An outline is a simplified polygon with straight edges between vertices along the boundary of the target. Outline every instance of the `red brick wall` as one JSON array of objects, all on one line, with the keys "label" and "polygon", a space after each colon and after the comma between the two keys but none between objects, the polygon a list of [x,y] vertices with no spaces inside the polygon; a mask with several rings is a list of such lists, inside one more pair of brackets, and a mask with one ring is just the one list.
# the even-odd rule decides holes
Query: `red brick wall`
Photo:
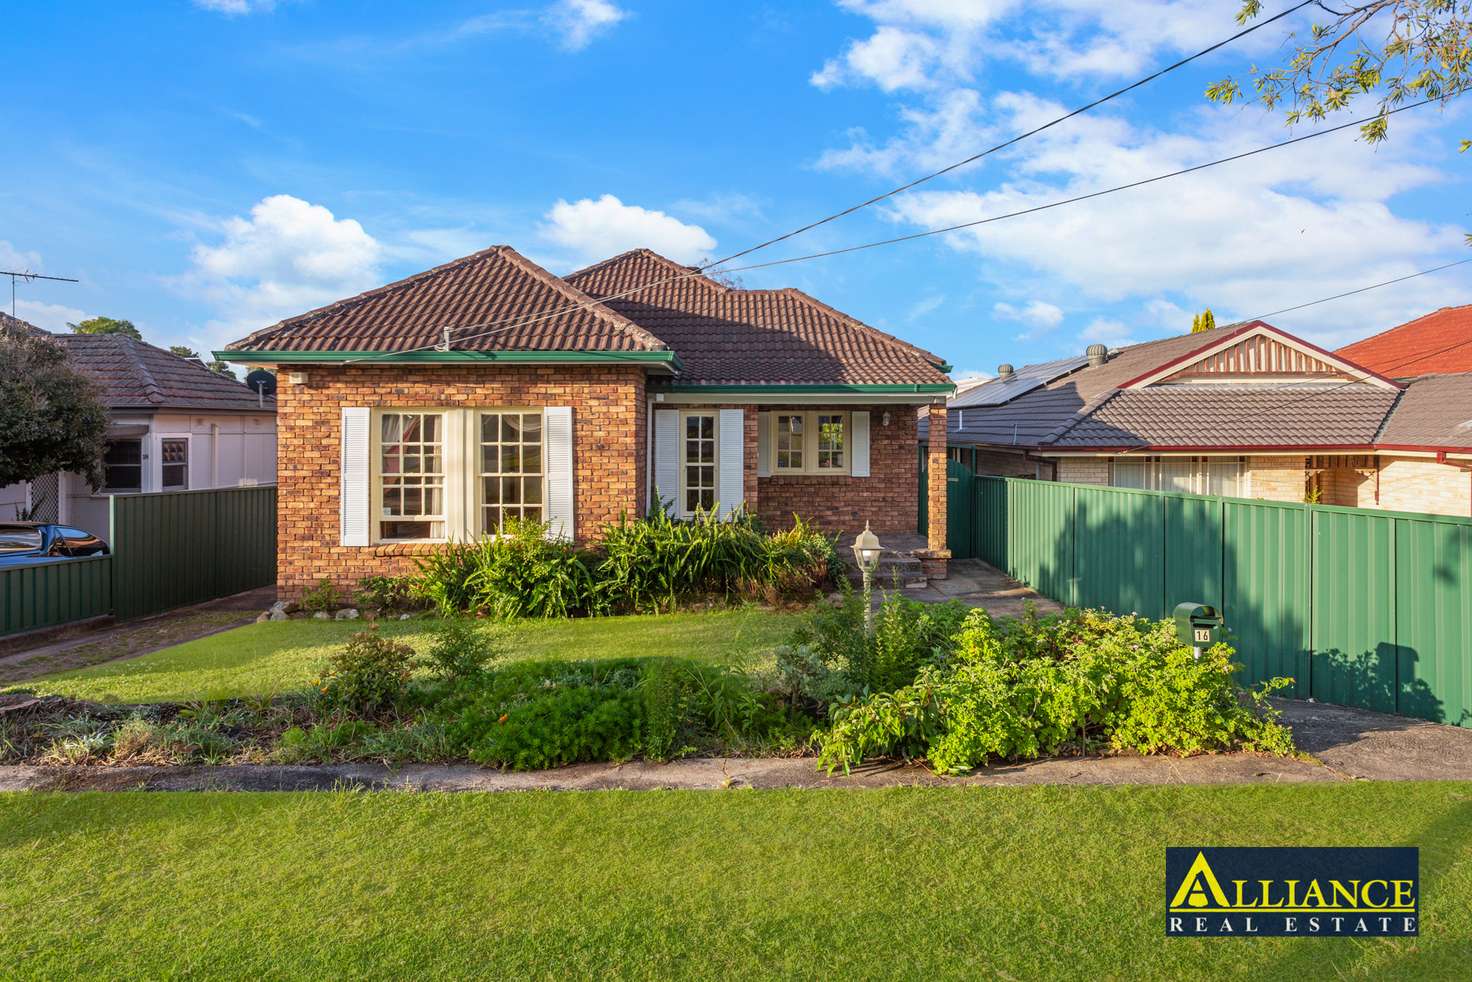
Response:
[{"label": "red brick wall", "polygon": [[284,597],[294,597],[324,577],[351,590],[363,576],[413,572],[415,555],[434,549],[420,543],[347,548],[339,545],[340,431],[342,407],[426,407],[569,406],[573,407],[575,524],[578,538],[584,541],[621,513],[643,514],[645,489],[646,410],[643,369],[630,366],[453,366],[356,365],[305,368],[306,383],[292,384],[283,370],[278,390],[278,585]]},{"label": "red brick wall", "polygon": [[947,438],[947,406],[943,404],[929,406],[927,474],[927,516],[928,548],[933,552],[941,552],[947,549],[948,510]]},{"label": "red brick wall", "polygon": [[[758,479],[757,514],[769,528],[790,527],[793,512],[830,532],[857,533],[868,520],[875,533],[916,533],[917,523],[918,446],[916,420],[912,406],[858,406],[870,412],[870,477],[864,478],[805,475],[775,475]],[[761,411],[802,411],[816,408],[811,406],[761,406]],[[888,427],[882,423],[885,411],[891,414]],[[755,461],[755,447],[751,447],[750,460]]]}]

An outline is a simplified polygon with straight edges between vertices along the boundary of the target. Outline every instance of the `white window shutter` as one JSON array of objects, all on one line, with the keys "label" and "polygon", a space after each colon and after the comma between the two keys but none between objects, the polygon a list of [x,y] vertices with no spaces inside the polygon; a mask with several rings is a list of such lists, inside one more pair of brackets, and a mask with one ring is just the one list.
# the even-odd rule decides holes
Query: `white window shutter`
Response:
[{"label": "white window shutter", "polygon": [[340,508],[340,541],[342,546],[366,546],[370,545],[371,409],[364,407],[343,407],[341,411]]},{"label": "white window shutter", "polygon": [[571,407],[547,407],[543,410],[547,476],[547,494],[546,517],[549,528],[548,535],[553,538],[572,539],[575,535],[574,506],[574,464],[573,423]]},{"label": "white window shutter", "polygon": [[850,474],[854,477],[870,477],[870,413],[866,411],[855,411],[851,413],[850,430],[851,461]]},{"label": "white window shutter", "polygon": [[681,495],[679,434],[680,430],[680,412],[676,410],[655,410],[654,442],[655,464],[654,472],[656,500],[662,499],[667,511],[673,515],[678,515],[679,500]]},{"label": "white window shutter", "polygon": [[758,450],[757,477],[769,477],[772,472],[772,453],[771,412],[759,412],[758,417]]},{"label": "white window shutter", "polygon": [[744,409],[719,409],[718,464],[717,484],[720,516],[724,518],[744,505]]}]

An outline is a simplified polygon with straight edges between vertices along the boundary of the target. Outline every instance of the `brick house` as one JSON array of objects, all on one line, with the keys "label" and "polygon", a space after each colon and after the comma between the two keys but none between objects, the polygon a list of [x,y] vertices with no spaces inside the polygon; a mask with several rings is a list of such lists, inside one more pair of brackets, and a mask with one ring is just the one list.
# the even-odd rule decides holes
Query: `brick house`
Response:
[{"label": "brick house", "polygon": [[[1017,369],[1002,365],[998,377],[954,399],[948,406],[949,454],[983,473],[1146,489],[1456,515],[1472,515],[1472,374],[1445,374],[1398,381],[1257,320],[1209,332],[1162,339],[1111,351],[1096,344],[1081,356]],[[922,440],[931,432],[922,420]]]},{"label": "brick house", "polygon": [[[507,517],[540,518],[558,535],[593,542],[607,523],[663,506],[678,516],[743,508],[771,526],[783,526],[795,512],[829,530],[854,533],[868,521],[879,534],[915,532],[918,465],[916,406],[928,406],[943,429],[945,396],[954,390],[942,359],[840,313],[797,290],[744,290],[724,285],[647,250],[634,250],[560,279],[506,246],[497,246],[273,325],[228,346],[220,358],[278,369],[279,587],[291,595],[325,577],[348,589],[367,575],[404,573],[441,543],[493,534]],[[927,507],[945,515],[944,467]],[[944,554],[944,520],[931,544]]]}]

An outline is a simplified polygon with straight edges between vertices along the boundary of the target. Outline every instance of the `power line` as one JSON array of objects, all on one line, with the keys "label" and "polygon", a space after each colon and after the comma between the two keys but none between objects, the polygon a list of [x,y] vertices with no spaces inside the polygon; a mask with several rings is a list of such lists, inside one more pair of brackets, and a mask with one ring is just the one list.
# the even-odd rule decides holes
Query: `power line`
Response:
[{"label": "power line", "polygon": [[[1024,216],[1117,193],[1204,170],[1335,133],[1359,125],[1380,115],[1376,114],[1240,153],[1124,184],[972,221],[845,247],[765,262],[729,268],[724,272],[743,272],[799,263],[911,241]],[[572,311],[600,305],[655,287],[699,275],[707,266],[662,280],[658,280],[618,293],[510,322],[489,322],[478,325],[464,325],[453,330],[461,331],[488,328],[481,333],[455,338],[460,343],[476,340],[555,318]],[[386,358],[436,348],[432,343],[415,348],[365,355],[352,361]],[[1428,105],[1437,100],[1425,100],[1389,110],[1385,115],[1407,111]]]},{"label": "power line", "polygon": [[[947,166],[795,229],[722,258],[699,266],[679,275],[655,281],[587,303],[574,305],[517,323],[491,322],[446,328],[446,332],[502,327],[509,330],[565,313],[619,299],[656,287],[700,275],[722,265],[789,239],[895,196],[1032,137],[1074,117],[1092,110],[1220,49],[1319,0],[1302,0],[1293,6],[1110,93],[1009,139]],[[350,361],[360,361],[434,349],[434,344],[401,351],[376,353]],[[463,341],[489,336],[490,332],[454,340]]]}]

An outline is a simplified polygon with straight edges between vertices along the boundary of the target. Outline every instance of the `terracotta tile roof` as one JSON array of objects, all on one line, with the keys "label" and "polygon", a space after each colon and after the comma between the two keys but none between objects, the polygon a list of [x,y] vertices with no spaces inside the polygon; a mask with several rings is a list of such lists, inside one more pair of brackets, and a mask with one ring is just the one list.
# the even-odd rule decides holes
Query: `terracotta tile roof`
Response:
[{"label": "terracotta tile roof", "polygon": [[1388,446],[1458,449],[1472,449],[1472,373],[1423,376],[1411,382],[1400,398],[1377,438],[1377,443]]},{"label": "terracotta tile roof", "polygon": [[1341,348],[1337,353],[1381,374],[1394,378],[1408,378],[1431,374],[1472,372],[1472,304],[1441,309],[1381,333]]},{"label": "terracotta tile roof", "polygon": [[[454,348],[472,351],[663,351],[665,343],[620,314],[594,302],[589,297],[505,245],[493,247],[264,328],[228,346],[232,350],[293,351],[317,350],[386,352],[423,349],[441,342],[443,327],[453,328]],[[493,325],[510,321],[503,330]]]},{"label": "terracotta tile roof", "polygon": [[751,290],[729,287],[646,249],[636,249],[569,275],[566,280],[663,340],[678,353],[684,367],[678,381],[682,384],[723,385],[789,384],[948,384],[941,358],[869,326],[795,289]]},{"label": "terracotta tile roof", "polygon": [[211,371],[201,363],[122,335],[112,334],[95,335],[59,334],[52,337],[66,349],[69,362],[101,385],[103,405],[112,410],[166,410],[275,412],[274,398],[266,396],[263,408],[257,394],[238,381]]},{"label": "terracotta tile roof", "polygon": [[1380,426],[1400,393],[1366,383],[1309,383],[1260,383],[1168,385],[1122,390],[1107,398],[1089,413],[1044,442],[1046,448],[1069,449],[1138,447],[1195,449],[1214,448],[1250,448],[1367,447],[1373,444]]}]

